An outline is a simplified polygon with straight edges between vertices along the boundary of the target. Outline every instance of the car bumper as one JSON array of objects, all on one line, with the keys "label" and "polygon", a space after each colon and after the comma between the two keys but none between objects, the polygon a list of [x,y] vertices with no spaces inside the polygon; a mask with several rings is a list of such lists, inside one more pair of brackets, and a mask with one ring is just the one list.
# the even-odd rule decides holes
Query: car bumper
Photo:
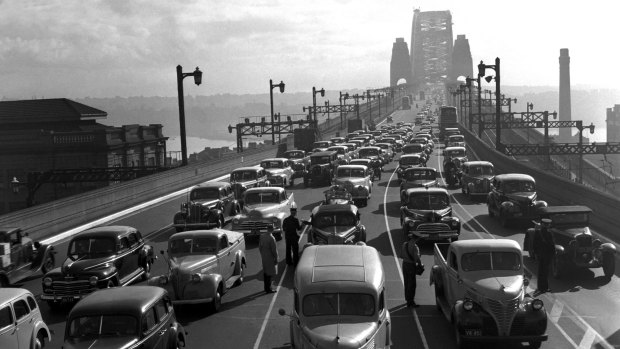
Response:
[{"label": "car bumper", "polygon": [[207,229],[212,228],[217,226],[217,222],[210,222],[206,223],[177,223],[173,224],[173,227],[178,228],[183,228],[187,230],[194,230],[198,228],[205,228]]},{"label": "car bumper", "polygon": [[[242,228],[232,227],[231,230],[242,233],[245,235],[259,235],[262,233],[267,232],[267,228],[246,229]],[[274,228],[273,234],[274,233],[280,233],[282,232],[281,228]]]},{"label": "car bumper", "polygon": [[63,296],[47,294],[44,293],[39,296],[41,300],[58,302],[69,303],[73,303],[78,301],[87,296],[89,294],[77,295],[65,295]]},{"label": "car bumper", "polygon": [[213,301],[213,297],[209,297],[211,298],[191,299],[184,299],[172,300],[173,305],[177,305],[196,304],[200,304],[209,303]]}]

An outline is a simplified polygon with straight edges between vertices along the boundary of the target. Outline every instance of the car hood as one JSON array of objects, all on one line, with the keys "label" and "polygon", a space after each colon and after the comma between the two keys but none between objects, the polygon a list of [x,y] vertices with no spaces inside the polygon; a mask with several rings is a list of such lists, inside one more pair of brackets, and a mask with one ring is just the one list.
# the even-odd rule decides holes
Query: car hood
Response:
[{"label": "car hood", "polygon": [[179,257],[172,257],[171,261],[173,264],[173,268],[176,268],[180,272],[197,272],[201,270],[216,261],[216,256],[214,255],[202,254],[204,255],[191,255]]},{"label": "car hood", "polygon": [[250,180],[246,181],[235,181],[231,182],[231,186],[238,186],[247,187],[251,184],[257,181],[255,180]]},{"label": "car hood", "polygon": [[523,287],[523,275],[515,275],[513,271],[511,275],[498,275],[489,277],[489,271],[485,270],[486,271],[466,272],[467,276],[463,276],[465,286],[473,290],[475,294],[477,294],[483,297],[501,301],[514,299],[522,293]]},{"label": "car hood", "polygon": [[272,214],[279,211],[279,204],[271,203],[266,203],[264,204],[256,204],[250,205],[246,204],[243,209],[245,213],[245,215],[251,219],[259,219]]},{"label": "car hood", "polygon": [[311,321],[307,321],[303,329],[308,338],[312,338],[312,342],[316,348],[327,349],[336,348],[340,349],[347,348],[359,348],[366,344],[366,339],[371,338],[373,334],[377,329],[377,322],[357,322],[350,321],[333,324],[325,324],[325,319],[312,319]]},{"label": "car hood", "polygon": [[451,207],[447,207],[443,209],[437,210],[428,210],[410,209],[405,207],[405,211],[408,215],[409,216],[413,215],[413,213],[424,215],[426,217],[430,218],[431,221],[434,217],[436,219],[434,220],[439,220],[444,217],[449,215],[452,211]]},{"label": "car hood", "polygon": [[553,227],[549,230],[554,234],[562,235],[572,239],[574,237],[579,234],[584,233],[590,235],[592,234],[589,228],[590,227]]},{"label": "car hood", "polygon": [[329,235],[334,234],[340,237],[344,237],[348,235],[356,230],[356,226],[332,226],[330,227],[322,228],[320,229],[315,227],[314,229],[324,235]]},{"label": "car hood", "polygon": [[433,186],[435,185],[437,181],[435,180],[429,180],[426,179],[422,180],[415,180],[409,181],[409,180],[403,183],[402,187],[405,188],[421,187],[428,186]]},{"label": "car hood", "polygon": [[279,175],[283,175],[285,173],[285,169],[266,169],[267,174],[272,176]]},{"label": "car hood", "polygon": [[537,195],[536,192],[513,192],[515,193],[506,194],[506,197],[517,202],[523,203],[530,202],[536,200]]},{"label": "car hood", "polygon": [[334,182],[336,184],[345,186],[346,189],[348,184],[350,186],[365,185],[366,183],[366,178],[348,177],[341,177],[339,178],[335,178]]},{"label": "car hood", "polygon": [[90,339],[70,339],[66,340],[63,347],[67,349],[91,349],[116,348],[121,349],[128,348],[137,343],[138,339],[136,337],[120,336],[109,336],[109,337]]},{"label": "car hood", "polygon": [[214,206],[220,200],[216,199],[210,200],[206,199],[204,200],[193,200],[192,203],[195,204],[199,204],[210,208]]},{"label": "car hood", "polygon": [[82,275],[87,274],[98,274],[102,272],[106,275],[106,269],[111,269],[115,267],[113,262],[114,256],[109,256],[102,258],[80,259],[75,260],[75,261],[68,258],[64,261],[60,271],[63,275],[74,275],[78,274]]}]

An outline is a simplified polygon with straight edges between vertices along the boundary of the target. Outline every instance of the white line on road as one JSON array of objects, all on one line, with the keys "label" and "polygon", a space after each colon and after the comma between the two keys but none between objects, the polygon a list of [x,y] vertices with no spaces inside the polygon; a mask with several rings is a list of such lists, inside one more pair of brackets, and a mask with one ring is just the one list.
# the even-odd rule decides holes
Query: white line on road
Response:
[{"label": "white line on road", "polygon": [[579,345],[579,349],[590,349],[596,337],[597,333],[590,327],[586,332]]},{"label": "white line on road", "polygon": [[549,315],[550,320],[554,323],[557,324],[560,317],[562,313],[564,306],[564,304],[557,299],[556,299],[550,312]]},{"label": "white line on road", "polygon": [[[393,239],[391,235],[391,231],[388,220],[387,207],[387,194],[390,187],[390,184],[396,171],[396,168],[388,180],[384,194],[383,206],[385,223],[393,254],[398,273],[404,287],[404,279],[397,254],[395,248]],[[417,328],[417,329],[420,334],[421,340],[425,349],[429,349],[418,315],[415,309],[416,308],[412,308],[412,312]]]}]

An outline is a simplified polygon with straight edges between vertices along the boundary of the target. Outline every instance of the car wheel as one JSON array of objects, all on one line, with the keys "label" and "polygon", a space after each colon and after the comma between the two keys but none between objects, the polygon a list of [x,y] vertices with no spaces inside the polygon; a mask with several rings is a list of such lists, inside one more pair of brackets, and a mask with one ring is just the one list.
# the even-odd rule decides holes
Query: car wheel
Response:
[{"label": "car wheel", "polygon": [[43,332],[40,331],[37,335],[37,336],[34,343],[34,348],[36,349],[40,349],[45,347],[45,339],[46,337]]},{"label": "car wheel", "polygon": [[533,341],[528,343],[528,348],[537,349],[541,347],[542,342],[537,341]]},{"label": "car wheel", "polygon": [[225,224],[225,221],[223,216],[220,216],[218,220],[218,226],[216,227],[220,228],[223,228]]},{"label": "car wheel", "polygon": [[442,294],[442,292],[439,286],[438,286],[436,282],[434,286],[435,296],[435,303],[437,311],[441,313],[442,311],[439,298]]},{"label": "car wheel", "polygon": [[216,292],[215,296],[209,305],[210,311],[213,313],[217,313],[221,307],[221,303],[222,287],[220,283]]},{"label": "car wheel", "polygon": [[52,300],[48,300],[47,303],[50,310],[55,311],[60,310],[58,309],[62,308],[62,304],[61,302],[57,302]]},{"label": "car wheel", "polygon": [[244,275],[245,269],[243,264],[240,260],[238,263],[239,264],[238,269],[236,275],[238,275],[239,276],[235,283],[235,286],[238,286],[242,284],[244,280]]},{"label": "car wheel", "polygon": [[466,193],[465,193],[467,197],[471,199],[471,194],[468,186],[466,189]]},{"label": "car wheel", "polygon": [[145,281],[149,279],[151,274],[151,263],[148,261],[146,261],[143,268],[144,269],[144,273],[142,275],[142,280]]},{"label": "car wheel", "polygon": [[508,219],[504,213],[500,211],[499,216],[500,223],[502,227],[507,228],[509,224],[509,223]]},{"label": "car wheel", "polygon": [[295,178],[293,177],[291,177],[290,183],[290,187],[293,187],[294,186],[294,182]]},{"label": "car wheel", "polygon": [[54,257],[53,254],[50,253],[46,258],[42,265],[42,271],[44,275],[53,269],[54,269],[55,263]]},{"label": "car wheel", "polygon": [[489,217],[494,217],[494,213],[491,207],[490,203],[487,203],[488,213]]},{"label": "car wheel", "polygon": [[611,279],[615,272],[615,262],[614,253],[608,252],[603,254],[603,267],[604,275],[607,279]]}]

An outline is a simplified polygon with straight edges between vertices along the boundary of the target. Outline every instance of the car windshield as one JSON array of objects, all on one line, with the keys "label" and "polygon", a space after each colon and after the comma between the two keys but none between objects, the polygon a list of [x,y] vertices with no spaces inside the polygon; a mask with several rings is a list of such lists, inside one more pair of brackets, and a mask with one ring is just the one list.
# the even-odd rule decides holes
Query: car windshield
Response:
[{"label": "car windshield", "polygon": [[190,200],[209,200],[218,199],[219,197],[219,188],[195,188],[191,191],[190,196]]},{"label": "car windshield", "polygon": [[464,136],[460,135],[452,135],[454,136],[450,136],[449,139],[450,142],[463,142],[464,140]]},{"label": "car windshield", "polygon": [[213,237],[208,237],[180,238],[175,238],[170,240],[168,250],[170,255],[187,254],[213,254],[217,253],[217,239],[214,235]]},{"label": "car windshield", "polygon": [[377,156],[379,155],[379,149],[371,148],[365,148],[367,149],[362,149],[359,151],[359,155],[360,157]]},{"label": "car windshield", "polygon": [[256,178],[256,171],[235,171],[231,173],[231,181],[242,181],[255,180]]},{"label": "car windshield", "polygon": [[266,169],[275,168],[284,168],[284,163],[281,161],[262,161],[260,165],[262,167]]},{"label": "car windshield", "polygon": [[493,172],[493,167],[488,165],[480,165],[476,166],[471,166],[469,169],[469,175],[472,176],[492,176],[494,171]]},{"label": "car windshield", "polygon": [[285,155],[287,158],[292,159],[300,159],[304,157],[304,153],[300,151],[292,151],[290,152],[286,152]]},{"label": "car windshield", "polygon": [[355,214],[352,212],[340,212],[334,213],[327,212],[319,214],[313,218],[313,225],[318,228],[321,229],[334,226],[355,226],[357,221]]},{"label": "car windshield", "polygon": [[453,150],[448,150],[446,151],[446,155],[450,157],[464,157],[465,155],[465,150],[463,149],[451,149]]},{"label": "car windshield", "polygon": [[348,293],[322,293],[318,294],[311,294],[304,297],[302,307],[304,316],[348,315],[351,316],[370,316],[374,315],[375,309],[375,302],[373,296],[368,294]]},{"label": "car windshield", "polygon": [[107,336],[113,337],[124,336],[138,336],[138,322],[135,317],[128,315],[91,315],[72,319],[69,326],[68,335],[70,338],[83,339],[90,339]]},{"label": "car windshield", "polygon": [[259,191],[255,192],[246,192],[244,196],[244,203],[250,205],[254,204],[271,203],[279,203],[280,193],[275,191]]},{"label": "car windshield", "polygon": [[336,177],[353,177],[360,178],[365,177],[365,172],[363,168],[338,168]]},{"label": "car windshield", "polygon": [[420,158],[417,156],[409,156],[405,157],[401,157],[400,161],[399,159],[399,164],[402,165],[416,165],[420,163]]},{"label": "car windshield", "polygon": [[425,138],[417,137],[419,138],[415,138],[411,140],[411,143],[420,144],[425,144],[427,143],[427,139]]},{"label": "car windshield", "polygon": [[410,144],[402,148],[402,150],[404,154],[419,153],[423,151],[422,147],[424,147],[420,144]]},{"label": "car windshield", "polygon": [[339,154],[344,155],[345,153],[345,152],[344,148],[340,147],[331,147],[327,149],[330,151],[335,151]]},{"label": "car windshield", "polygon": [[330,162],[330,156],[313,156],[315,157],[311,157],[311,164],[329,164]]},{"label": "car windshield", "polygon": [[411,171],[413,170],[410,170],[406,171],[404,176],[406,180],[412,181],[417,180],[434,180],[436,179],[436,175],[435,171],[429,170],[419,170]]},{"label": "car windshield", "polygon": [[322,142],[315,142],[313,145],[313,147],[318,148],[326,148],[330,146],[331,145],[330,142],[324,141]]},{"label": "car windshield", "polygon": [[465,253],[461,258],[461,263],[463,271],[499,270],[517,271],[521,269],[521,258],[519,254],[514,252],[473,252],[471,253]]},{"label": "car windshield", "polygon": [[584,226],[588,225],[589,217],[588,213],[576,212],[572,212],[568,213],[554,214],[550,217],[549,217],[554,225],[558,225],[569,224],[574,225],[574,224],[578,225],[582,225]]},{"label": "car windshield", "polygon": [[353,159],[355,160],[351,160],[350,165],[360,165],[367,166],[369,165],[369,161],[366,159]]},{"label": "car windshield", "polygon": [[514,180],[516,181],[506,181],[503,186],[504,191],[505,193],[528,192],[534,192],[535,190],[535,183],[534,183],[530,181],[518,181]]},{"label": "car windshield", "polygon": [[421,193],[417,194],[412,194],[409,198],[407,206],[409,209],[428,210],[438,210],[446,208],[449,204],[449,200],[448,196],[444,193]]},{"label": "car windshield", "polygon": [[116,243],[115,239],[111,238],[86,237],[82,238],[78,237],[71,242],[68,251],[68,256],[74,259],[82,259],[99,258],[115,254],[116,249]]}]

